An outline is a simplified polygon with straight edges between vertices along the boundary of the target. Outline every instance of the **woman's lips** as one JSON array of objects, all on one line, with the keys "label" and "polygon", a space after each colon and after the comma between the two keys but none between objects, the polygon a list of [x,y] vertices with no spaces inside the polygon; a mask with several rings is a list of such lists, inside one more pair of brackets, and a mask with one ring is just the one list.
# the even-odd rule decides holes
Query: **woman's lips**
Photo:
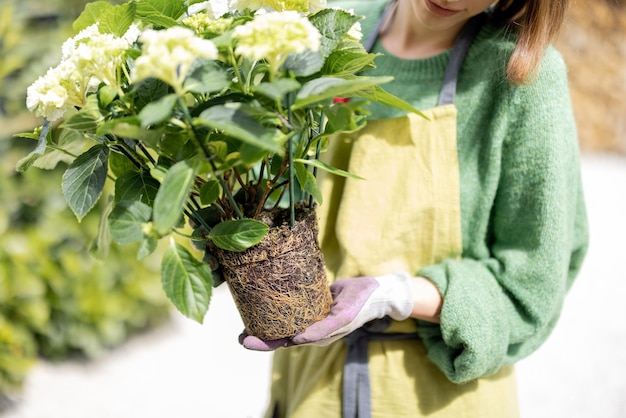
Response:
[{"label": "woman's lips", "polygon": [[425,0],[427,8],[433,13],[439,16],[444,17],[448,17],[456,14],[460,12],[461,11],[455,10],[451,10],[443,8],[434,3],[430,0]]}]

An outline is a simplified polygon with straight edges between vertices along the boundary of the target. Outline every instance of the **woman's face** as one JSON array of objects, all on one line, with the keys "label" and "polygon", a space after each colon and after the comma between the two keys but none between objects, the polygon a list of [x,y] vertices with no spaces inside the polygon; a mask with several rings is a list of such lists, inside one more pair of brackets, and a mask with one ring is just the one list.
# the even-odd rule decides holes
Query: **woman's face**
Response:
[{"label": "woman's face", "polygon": [[430,30],[439,31],[450,31],[456,33],[465,22],[472,17],[479,14],[493,4],[495,0],[410,0],[414,16],[421,25],[423,27]]}]

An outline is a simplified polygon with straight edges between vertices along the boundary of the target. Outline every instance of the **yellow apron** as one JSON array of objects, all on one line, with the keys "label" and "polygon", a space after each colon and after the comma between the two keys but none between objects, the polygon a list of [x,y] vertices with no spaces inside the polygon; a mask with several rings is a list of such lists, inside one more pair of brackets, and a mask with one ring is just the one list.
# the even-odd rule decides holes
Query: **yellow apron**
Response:
[{"label": "yellow apron", "polygon": [[[371,121],[357,135],[344,135],[333,139],[326,156],[331,164],[360,176],[366,180],[347,179],[323,174],[319,177],[324,199],[319,208],[320,238],[330,281],[345,277],[374,276],[396,271],[416,272],[422,267],[452,257],[459,257],[462,251],[460,216],[460,189],[456,135],[456,108],[451,102],[424,112],[430,120],[412,114],[392,119]],[[487,418],[518,418],[518,410],[514,372],[510,366],[494,375],[461,385],[450,382],[440,370],[429,361],[423,344],[417,339],[369,341],[368,348],[372,417]],[[305,346],[277,350],[274,356],[271,396],[267,417],[296,418],[338,418],[342,416],[343,373],[347,350],[343,340],[326,347]],[[410,319],[392,324],[388,333],[416,333],[417,321]],[[453,85],[452,94],[442,92],[444,103],[454,96],[457,69],[452,71]]]}]

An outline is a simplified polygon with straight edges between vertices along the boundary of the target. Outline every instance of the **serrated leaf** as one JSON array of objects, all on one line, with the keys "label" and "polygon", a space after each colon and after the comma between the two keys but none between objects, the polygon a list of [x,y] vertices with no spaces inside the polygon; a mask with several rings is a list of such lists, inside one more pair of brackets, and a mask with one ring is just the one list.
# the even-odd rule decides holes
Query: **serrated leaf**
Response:
[{"label": "serrated leaf", "polygon": [[185,0],[138,0],[136,3],[136,15],[142,20],[147,23],[151,23],[166,28],[178,25],[177,19],[179,18],[185,13],[186,9]]},{"label": "serrated leaf", "polygon": [[259,221],[251,219],[227,220],[218,224],[209,232],[208,237],[214,244],[220,248],[230,251],[241,252],[257,244],[267,235],[269,228],[267,225]]},{"label": "serrated leaf", "polygon": [[107,1],[96,1],[91,3],[86,4],[82,12],[79,16],[73,23],[72,28],[76,33],[98,22],[99,21],[99,17],[106,13],[109,9],[110,11],[114,6]]},{"label": "serrated leaf", "polygon": [[111,237],[116,244],[122,245],[142,241],[144,237],[143,229],[143,225],[150,221],[152,213],[151,207],[139,201],[124,200],[116,203],[108,217]]},{"label": "serrated leaf", "polygon": [[154,212],[153,216],[157,232],[161,235],[166,235],[181,218],[185,204],[187,200],[196,175],[195,171],[188,161],[182,161],[169,168],[157,193],[154,203]]},{"label": "serrated leaf", "polygon": [[100,197],[106,181],[108,166],[108,157],[109,151],[107,147],[103,145],[96,145],[84,153],[77,157],[64,173],[62,180],[62,190],[67,202],[79,221],[92,209]]},{"label": "serrated leaf", "polygon": [[117,37],[122,37],[130,27],[135,17],[135,10],[136,6],[134,2],[130,2],[119,5],[107,10],[100,16],[99,21],[100,22],[98,28],[101,33],[110,33]]},{"label": "serrated leaf", "polygon": [[137,108],[141,109],[150,103],[154,102],[170,93],[171,87],[166,83],[158,79],[150,78],[137,83],[134,88],[136,95],[134,103]]},{"label": "serrated leaf", "polygon": [[143,171],[128,171],[118,177],[115,186],[115,201],[118,202],[125,200],[129,200],[140,201],[150,206],[154,202],[160,186],[160,183],[149,174]]},{"label": "serrated leaf", "polygon": [[320,51],[324,57],[327,57],[334,49],[343,36],[345,36],[355,23],[363,18],[359,16],[355,16],[344,10],[332,8],[328,8],[320,11],[309,18],[311,22],[319,31],[322,36],[321,41]]},{"label": "serrated leaf", "polygon": [[211,268],[206,264],[196,259],[186,248],[172,240],[170,245],[164,254],[161,265],[161,276],[164,292],[177,309],[185,316],[198,322],[202,323],[210,302],[213,284]]}]

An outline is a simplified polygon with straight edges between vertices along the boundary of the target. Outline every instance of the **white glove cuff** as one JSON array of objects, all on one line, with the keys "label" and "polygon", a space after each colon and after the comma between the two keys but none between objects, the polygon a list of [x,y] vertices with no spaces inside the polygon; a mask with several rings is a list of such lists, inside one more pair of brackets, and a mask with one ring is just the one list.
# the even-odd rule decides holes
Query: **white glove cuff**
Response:
[{"label": "white glove cuff", "polygon": [[396,272],[375,277],[380,286],[376,291],[378,300],[385,300],[388,310],[385,314],[396,320],[404,320],[410,317],[415,303],[415,297],[413,287],[413,278],[408,272]]}]

